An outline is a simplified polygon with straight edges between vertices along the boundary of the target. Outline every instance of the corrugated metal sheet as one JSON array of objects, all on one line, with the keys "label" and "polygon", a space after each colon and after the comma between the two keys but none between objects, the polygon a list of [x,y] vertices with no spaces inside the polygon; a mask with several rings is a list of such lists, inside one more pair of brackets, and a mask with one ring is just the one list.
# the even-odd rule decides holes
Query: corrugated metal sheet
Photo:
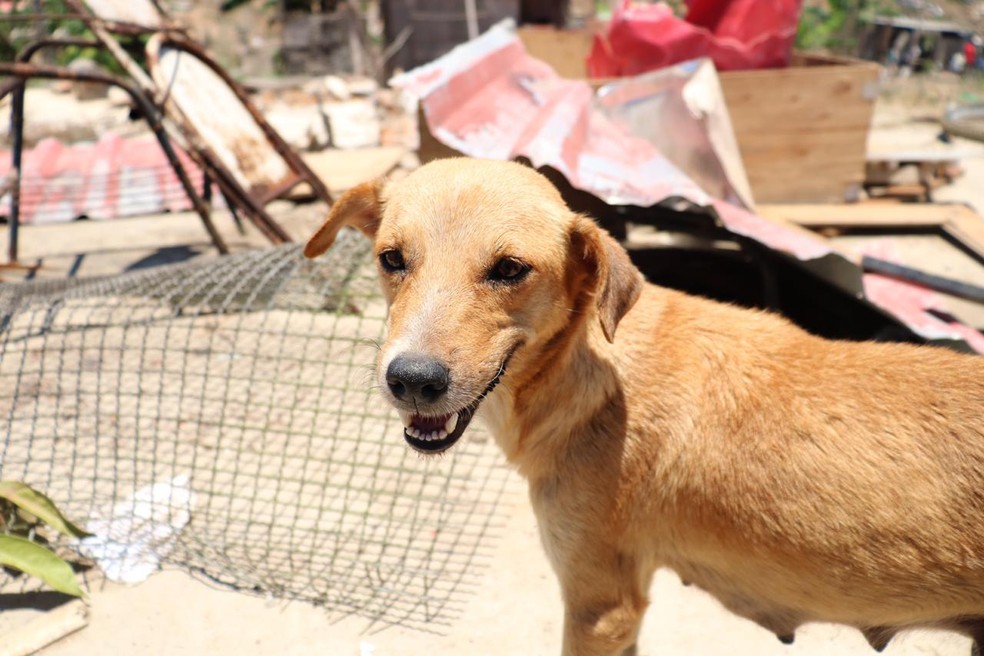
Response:
[{"label": "corrugated metal sheet", "polygon": [[[20,218],[23,224],[42,224],[69,221],[84,216],[94,219],[107,219],[168,211],[181,211],[193,207],[155,138],[151,135],[127,139],[111,132],[95,142],[66,145],[54,139],[46,139],[23,154]],[[178,156],[193,181],[197,191],[201,194],[203,179],[201,172],[184,152],[178,151]],[[7,175],[11,166],[11,152],[0,150],[0,179]],[[10,198],[8,194],[0,198],[0,212],[8,216],[10,209]]]},{"label": "corrugated metal sheet", "polygon": [[549,166],[561,172],[573,186],[589,192],[612,205],[653,206],[671,198],[682,198],[700,207],[715,206],[728,228],[804,259],[819,258],[832,252],[824,242],[785,229],[728,203],[715,200],[649,142],[607,118],[612,106],[606,102],[606,113],[596,107],[593,90],[585,81],[561,79],[548,65],[528,55],[510,24],[500,24],[479,38],[461,46],[440,59],[395,78],[391,83],[420,98],[431,133],[445,144],[469,156],[496,159],[528,158],[536,167]]},{"label": "corrugated metal sheet", "polygon": [[[445,144],[469,156],[496,159],[528,158],[536,167],[549,166],[560,171],[571,184],[613,205],[653,206],[669,200],[684,199],[696,205],[713,209],[729,230],[804,261],[837,255],[825,239],[766,219],[709,195],[658,151],[656,146],[610,121],[596,108],[593,91],[586,82],[562,79],[546,64],[528,56],[510,24],[500,24],[479,38],[461,46],[429,64],[394,78],[393,84],[420,98],[430,132]],[[862,275],[865,297],[926,339],[963,341],[984,354],[984,336],[973,328],[937,318],[933,295],[909,284],[880,276]]]},{"label": "corrugated metal sheet", "polygon": [[955,321],[950,321],[940,318],[949,314],[939,297],[935,292],[874,273],[866,273],[863,278],[865,294],[868,300],[888,312],[921,336],[930,340],[962,340],[978,353],[984,353],[984,335],[974,328]]}]

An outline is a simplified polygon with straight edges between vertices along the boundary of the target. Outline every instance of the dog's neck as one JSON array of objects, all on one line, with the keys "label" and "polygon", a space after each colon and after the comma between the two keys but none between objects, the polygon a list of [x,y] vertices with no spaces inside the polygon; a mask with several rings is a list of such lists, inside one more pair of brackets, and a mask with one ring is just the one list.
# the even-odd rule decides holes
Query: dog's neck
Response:
[{"label": "dog's neck", "polygon": [[613,362],[615,357],[613,345],[606,340],[595,318],[573,326],[572,334],[564,337],[562,348],[552,349],[543,357],[537,358],[505,381],[483,404],[480,415],[511,463],[527,478],[535,479],[542,468],[549,467],[545,444],[553,454],[557,448],[564,448],[565,439],[575,439],[579,427],[589,420],[619,389],[619,380]]}]

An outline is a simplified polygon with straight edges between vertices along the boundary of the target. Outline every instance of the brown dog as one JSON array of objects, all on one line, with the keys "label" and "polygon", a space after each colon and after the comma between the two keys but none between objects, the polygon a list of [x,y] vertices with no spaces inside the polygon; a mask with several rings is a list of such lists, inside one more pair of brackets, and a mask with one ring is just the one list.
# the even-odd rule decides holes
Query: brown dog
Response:
[{"label": "brown dog", "polygon": [[833,342],[818,338],[773,315],[724,305],[647,284],[621,247],[589,219],[570,212],[551,183],[531,169],[511,163],[458,159],[429,163],[400,182],[363,184],[340,198],[304,251],[309,258],[325,252],[342,226],[354,226],[373,239],[384,291],[390,304],[388,335],[377,362],[380,386],[404,419],[406,441],[419,452],[437,453],[452,447],[478,412],[509,459],[527,479],[545,548],[560,581],[565,606],[564,655],[632,653],[655,569],[664,565],[713,594],[730,609],[791,641],[797,626],[814,620],[858,626],[878,650],[900,629],[931,626],[953,628],[984,644],[984,359],[935,348],[887,344]]}]

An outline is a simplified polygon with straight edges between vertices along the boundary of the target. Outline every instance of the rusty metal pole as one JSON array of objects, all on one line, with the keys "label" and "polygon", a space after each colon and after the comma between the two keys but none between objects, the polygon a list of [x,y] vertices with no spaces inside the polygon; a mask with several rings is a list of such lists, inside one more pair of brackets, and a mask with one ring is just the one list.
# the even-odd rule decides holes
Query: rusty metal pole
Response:
[{"label": "rusty metal pole", "polygon": [[[6,64],[0,61],[0,75],[10,75],[20,78],[22,85],[13,89],[14,93],[23,93],[23,84],[25,80],[33,77],[53,79],[64,79],[97,82],[119,87],[127,91],[131,98],[137,105],[155,136],[178,179],[182,185],[217,249],[222,254],[228,253],[228,248],[211,221],[208,208],[195,189],[191,180],[173,148],[163,127],[160,114],[146,92],[137,85],[108,74],[75,72],[56,67],[23,63]],[[14,164],[18,167],[20,159],[19,155],[15,155]],[[18,223],[12,218],[12,227]],[[19,119],[23,122],[23,110]],[[15,145],[15,153],[19,150]]]},{"label": "rusty metal pole", "polygon": [[12,265],[18,264],[18,249],[20,206],[20,197],[22,177],[22,170],[24,109],[25,81],[20,79],[12,92],[11,120],[10,120],[12,140],[12,174],[11,199],[9,223],[8,263]]}]

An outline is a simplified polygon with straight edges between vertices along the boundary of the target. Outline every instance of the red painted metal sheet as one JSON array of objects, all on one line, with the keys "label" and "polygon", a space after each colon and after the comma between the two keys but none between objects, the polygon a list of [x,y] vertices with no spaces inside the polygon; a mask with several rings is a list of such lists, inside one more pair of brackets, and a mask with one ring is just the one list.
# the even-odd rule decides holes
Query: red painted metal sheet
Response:
[{"label": "red painted metal sheet", "polygon": [[704,192],[648,142],[621,129],[592,107],[593,92],[587,82],[561,79],[548,65],[527,55],[519,39],[507,27],[497,26],[475,41],[460,46],[444,57],[396,78],[392,83],[421,98],[427,122],[436,138],[468,156],[498,159],[529,158],[535,166],[550,166],[561,172],[574,186],[591,192],[612,204],[651,205],[669,196],[685,197],[703,204],[710,200]]},{"label": "red painted metal sheet", "polygon": [[[945,300],[935,291],[897,279],[875,273],[865,273],[863,279],[865,295],[869,301],[898,318],[918,334],[929,339],[962,339],[976,351],[984,354],[984,334],[973,328],[946,318],[950,316]],[[877,241],[864,244],[860,249],[860,254],[873,256],[887,261],[905,264],[891,241]]]},{"label": "red painted metal sheet", "polygon": [[[834,253],[823,238],[776,223],[707,194],[651,143],[609,120],[599,111],[588,83],[560,78],[548,65],[529,56],[510,25],[502,24],[429,64],[396,77],[391,83],[419,98],[431,133],[440,141],[468,156],[495,159],[528,158],[536,167],[549,166],[562,172],[571,184],[613,205],[650,206],[681,198],[701,207],[713,208],[729,230],[806,261]],[[905,283],[872,275],[862,277],[867,298],[925,338],[962,340],[984,354],[984,336],[972,328],[940,320],[934,313],[934,296]]]},{"label": "red painted metal sheet", "polygon": [[984,335],[974,328],[955,321],[950,321],[940,318],[949,314],[937,294],[931,290],[874,273],[866,273],[863,278],[865,294],[868,300],[897,318],[920,336],[932,340],[964,340],[973,350],[984,354]]},{"label": "red painted metal sheet", "polygon": [[714,207],[730,229],[802,259],[818,258],[832,251],[824,241],[784,228],[727,203],[718,202],[661,153],[651,141],[629,132],[624,124],[611,121],[595,102],[593,90],[585,81],[562,79],[546,64],[528,55],[512,28],[503,24],[431,63],[393,79],[393,84],[420,98],[429,129],[436,138],[467,156],[496,159],[528,158],[536,167],[549,166],[561,172],[575,186],[613,205],[653,206],[672,198],[681,198],[701,207]]},{"label": "red painted metal sheet", "polygon": [[[45,139],[23,154],[20,219],[23,224],[42,224],[70,221],[83,216],[93,219],[108,219],[169,211],[191,210],[192,205],[157,141],[151,134],[128,139],[111,132],[95,142],[66,145],[54,139]],[[202,192],[203,174],[184,152],[178,151],[179,160],[188,172],[198,192]],[[7,175],[11,166],[11,152],[0,150],[0,179]],[[10,215],[10,194],[0,198],[0,213]]]}]

